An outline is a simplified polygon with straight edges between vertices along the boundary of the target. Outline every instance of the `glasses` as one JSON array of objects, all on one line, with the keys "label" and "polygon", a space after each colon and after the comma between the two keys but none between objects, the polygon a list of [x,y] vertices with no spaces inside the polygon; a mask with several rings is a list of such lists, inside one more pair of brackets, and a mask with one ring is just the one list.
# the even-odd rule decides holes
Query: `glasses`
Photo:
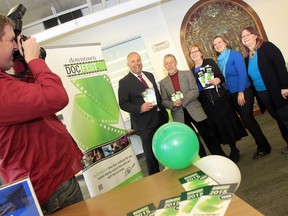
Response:
[{"label": "glasses", "polygon": [[241,36],[241,39],[245,39],[251,36],[253,34],[250,34],[252,33]]},{"label": "glasses", "polygon": [[191,54],[195,54],[199,52],[201,50],[195,50],[197,51],[188,52]]}]

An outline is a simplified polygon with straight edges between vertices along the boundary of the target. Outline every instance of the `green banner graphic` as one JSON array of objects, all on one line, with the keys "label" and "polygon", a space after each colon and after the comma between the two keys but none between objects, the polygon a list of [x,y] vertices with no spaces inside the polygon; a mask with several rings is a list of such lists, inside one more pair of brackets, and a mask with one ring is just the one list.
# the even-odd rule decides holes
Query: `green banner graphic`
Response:
[{"label": "green banner graphic", "polygon": [[91,148],[115,139],[126,133],[126,130],[110,125],[117,125],[119,122],[119,109],[108,75],[99,75],[93,77],[83,78],[71,81],[81,93],[75,95],[71,126],[71,132],[73,135],[80,148],[87,150]]},{"label": "green banner graphic", "polygon": [[92,197],[137,180],[143,177],[139,163],[135,154],[120,111],[108,73],[106,64],[103,58],[101,47],[99,43],[94,44],[68,45],[50,47],[46,47],[47,55],[46,61],[53,71],[60,76],[69,96],[70,102],[61,112],[63,116],[63,121],[78,145],[84,153],[82,173],[90,195]]}]

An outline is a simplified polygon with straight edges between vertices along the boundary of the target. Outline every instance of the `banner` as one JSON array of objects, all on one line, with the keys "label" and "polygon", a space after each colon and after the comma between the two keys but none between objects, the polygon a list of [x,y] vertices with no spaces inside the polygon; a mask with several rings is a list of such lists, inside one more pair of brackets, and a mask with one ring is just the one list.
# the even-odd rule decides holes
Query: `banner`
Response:
[{"label": "banner", "polygon": [[125,127],[115,95],[108,75],[107,69],[100,44],[86,44],[65,46],[45,47],[47,54],[46,61],[51,70],[60,76],[69,96],[69,103],[67,107],[60,112],[63,116],[63,121],[78,145],[84,153],[84,161],[85,165],[82,172],[91,197],[95,196],[119,186],[130,183],[143,177],[139,163],[135,154]]}]

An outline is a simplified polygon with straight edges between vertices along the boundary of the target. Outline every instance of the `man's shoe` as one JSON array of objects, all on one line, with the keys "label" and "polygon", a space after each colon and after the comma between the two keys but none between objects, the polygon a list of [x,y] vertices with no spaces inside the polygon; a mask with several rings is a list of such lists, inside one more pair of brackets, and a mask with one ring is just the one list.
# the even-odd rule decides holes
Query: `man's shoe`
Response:
[{"label": "man's shoe", "polygon": [[288,154],[288,146],[283,149],[281,151],[282,154]]},{"label": "man's shoe", "polygon": [[253,156],[254,159],[258,159],[266,155],[270,154],[270,151],[264,152],[263,152],[258,151],[254,153]]}]

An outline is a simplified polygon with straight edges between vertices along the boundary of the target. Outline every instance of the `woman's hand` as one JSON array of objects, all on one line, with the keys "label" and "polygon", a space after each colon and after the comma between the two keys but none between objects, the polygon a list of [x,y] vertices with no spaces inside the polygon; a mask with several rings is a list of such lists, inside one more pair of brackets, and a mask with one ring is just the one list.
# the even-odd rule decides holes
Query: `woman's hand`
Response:
[{"label": "woman's hand", "polygon": [[210,80],[209,79],[209,84],[217,85],[220,84],[221,80],[220,79],[216,77],[217,78],[214,78]]},{"label": "woman's hand", "polygon": [[288,95],[288,89],[281,89],[281,93],[283,98],[286,99],[287,99]]},{"label": "woman's hand", "polygon": [[238,98],[237,98],[239,106],[244,106],[246,102],[245,101],[244,92],[238,92]]}]

